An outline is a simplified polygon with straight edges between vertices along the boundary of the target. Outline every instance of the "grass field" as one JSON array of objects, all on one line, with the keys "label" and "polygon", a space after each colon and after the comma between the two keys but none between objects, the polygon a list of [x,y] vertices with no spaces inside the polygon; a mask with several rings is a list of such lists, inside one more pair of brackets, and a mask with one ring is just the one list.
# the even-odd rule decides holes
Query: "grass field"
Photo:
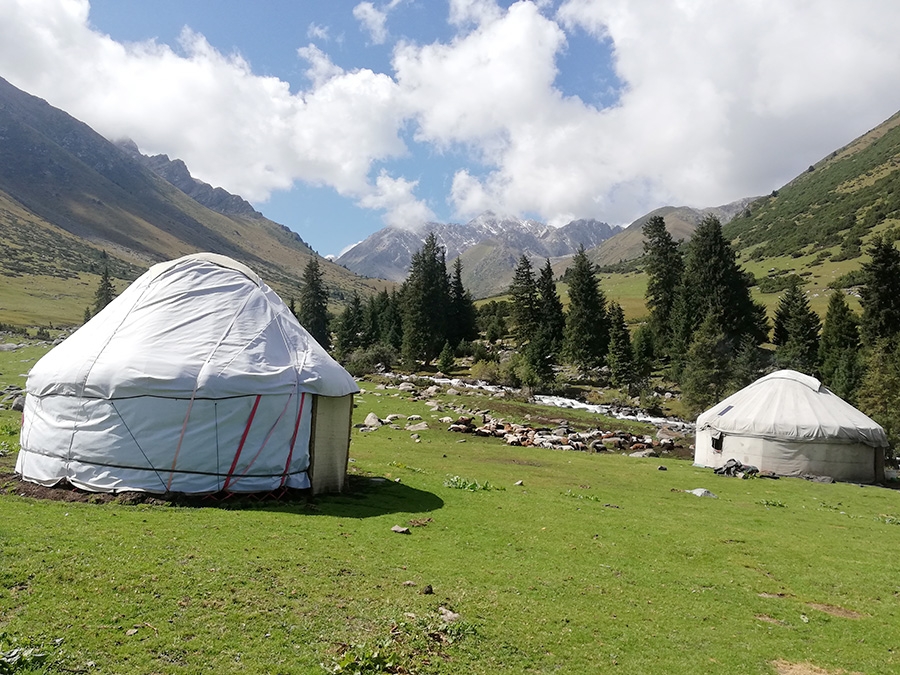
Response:
[{"label": "grass field", "polygon": [[[876,487],[813,484],[794,479],[745,481],[718,477],[687,462],[507,447],[501,441],[447,433],[423,404],[364,382],[355,416],[419,413],[433,425],[416,444],[407,431],[385,428],[352,436],[351,493],[292,504],[224,504],[190,507],[39,501],[19,496],[14,480],[0,494],[0,642],[43,647],[49,660],[34,672],[136,673],[322,673],[345,661],[345,672],[494,673],[776,673],[775,662],[814,664],[831,672],[895,673],[900,666],[900,584],[896,571],[900,492]],[[8,472],[14,460],[18,414],[0,412],[0,447],[11,450],[0,462]],[[502,414],[569,416],[569,412],[510,405]],[[2,353],[0,373],[28,357]],[[505,405],[486,398],[471,398],[468,405],[490,409]],[[682,490],[710,488],[719,499],[698,498]],[[460,614],[458,622],[445,623],[440,607]],[[390,531],[393,525],[410,526],[409,536]],[[573,424],[601,423],[582,413]]]}]

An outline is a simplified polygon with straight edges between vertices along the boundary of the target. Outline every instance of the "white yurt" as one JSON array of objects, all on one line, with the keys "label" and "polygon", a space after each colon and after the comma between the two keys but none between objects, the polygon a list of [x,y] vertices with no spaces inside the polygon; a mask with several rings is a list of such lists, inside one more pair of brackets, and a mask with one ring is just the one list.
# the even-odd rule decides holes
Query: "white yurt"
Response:
[{"label": "white yurt", "polygon": [[39,360],[29,372],[17,472],[26,480],[49,486],[65,481],[88,491],[169,493],[262,492],[286,488],[311,488],[314,493],[341,491],[346,478],[353,395],[359,391],[352,377],[307,333],[280,298],[249,268],[225,256],[202,253],[155,265],[85,325]]},{"label": "white yurt", "polygon": [[867,416],[823,386],[816,378],[791,370],[781,370],[763,377],[702,413],[696,422],[695,465],[716,468],[731,459],[783,476],[815,475],[832,477],[836,480],[869,483],[882,481],[884,476],[884,450],[888,445],[884,429]]}]

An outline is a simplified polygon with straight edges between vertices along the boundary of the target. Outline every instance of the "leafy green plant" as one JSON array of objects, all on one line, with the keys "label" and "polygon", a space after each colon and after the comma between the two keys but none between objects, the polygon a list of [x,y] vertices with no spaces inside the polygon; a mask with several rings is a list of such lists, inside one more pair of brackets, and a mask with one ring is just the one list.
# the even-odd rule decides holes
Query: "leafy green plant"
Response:
[{"label": "leafy green plant", "polygon": [[757,504],[767,507],[776,507],[783,508],[786,506],[783,502],[779,500],[768,499],[758,500]]},{"label": "leafy green plant", "polygon": [[395,657],[388,651],[391,645],[391,640],[387,639],[380,644],[370,647],[364,643],[349,646],[337,661],[326,668],[328,672],[337,675],[368,675],[374,673],[399,673]]},{"label": "leafy green plant", "polygon": [[458,475],[447,478],[444,482],[444,486],[456,489],[460,489],[473,492],[478,491],[503,490],[504,488],[493,485],[488,481],[481,483],[476,480],[469,480]]},{"label": "leafy green plant", "polygon": [[[19,640],[4,633],[0,633],[0,675],[12,675],[18,673],[39,671],[46,663],[49,653],[41,644],[36,646],[26,641],[24,644],[19,644]],[[56,645],[60,644],[62,640],[57,640]]]}]

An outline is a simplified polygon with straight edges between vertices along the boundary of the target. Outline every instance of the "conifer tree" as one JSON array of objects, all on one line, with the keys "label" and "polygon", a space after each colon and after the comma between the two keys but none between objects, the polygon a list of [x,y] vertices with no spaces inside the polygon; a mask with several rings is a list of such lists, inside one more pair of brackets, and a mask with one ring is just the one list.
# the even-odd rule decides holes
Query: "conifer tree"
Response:
[{"label": "conifer tree", "polygon": [[303,276],[303,286],[301,290],[297,315],[298,321],[325,350],[331,350],[331,340],[327,307],[328,296],[322,278],[322,274],[317,257],[311,257],[305,268]]},{"label": "conifer tree", "polygon": [[95,292],[93,308],[93,315],[95,315],[108,305],[116,296],[116,294],[110,278],[108,264],[105,262],[98,285]]},{"label": "conifer tree", "polygon": [[[858,322],[856,315],[850,308],[842,291],[836,290],[831,295],[819,343],[819,372],[823,383],[843,398],[852,398],[854,372],[858,371],[858,354],[860,346]],[[838,389],[844,392],[839,394]]]},{"label": "conifer tree", "polygon": [[92,317],[91,311],[90,307],[85,307],[85,308],[83,316],[83,324],[86,324]]},{"label": "conifer tree", "polygon": [[900,331],[900,251],[897,250],[892,241],[879,236],[874,239],[868,251],[871,257],[870,261],[862,265],[864,282],[860,289],[860,299],[863,309],[861,324],[861,336],[864,342],[870,345],[881,339],[893,340]]},{"label": "conifer tree", "polygon": [[609,306],[609,349],[607,361],[610,371],[610,381],[613,386],[619,388],[631,388],[637,380],[634,364],[634,359],[629,330],[626,324],[622,308],[617,302],[611,302]]},{"label": "conifer tree", "polygon": [[365,348],[381,342],[381,332],[380,317],[385,308],[381,303],[379,294],[368,298],[363,309],[363,333],[361,342],[361,346]]},{"label": "conifer tree", "polygon": [[449,303],[449,281],[447,276],[444,249],[438,243],[435,233],[429,233],[421,249],[413,254],[409,275],[405,283],[402,295],[403,300],[403,358],[408,368],[413,369],[418,361],[429,362],[438,354],[447,337],[447,323]]},{"label": "conifer tree", "polygon": [[448,340],[455,349],[462,340],[470,341],[478,337],[475,306],[471,294],[463,287],[462,276],[462,264],[460,259],[456,258],[450,282],[449,293]]},{"label": "conifer tree", "polygon": [[570,304],[566,319],[563,352],[568,361],[584,372],[601,365],[608,348],[609,328],[605,297],[594,275],[594,268],[582,245],[574,257],[568,274]]},{"label": "conifer tree", "polygon": [[531,262],[524,253],[517,264],[509,290],[510,300],[510,313],[513,324],[513,334],[517,347],[521,348],[531,340],[533,336],[538,323],[538,304],[537,287]]},{"label": "conifer tree", "polygon": [[761,377],[770,365],[770,360],[767,356],[768,352],[760,347],[752,336],[745,335],[738,347],[731,365],[730,382],[729,390],[736,391],[745,387]]},{"label": "conifer tree", "polygon": [[565,316],[562,303],[556,289],[556,284],[549,259],[547,259],[544,266],[540,271],[536,284],[537,296],[537,311],[538,329],[542,334],[542,340],[546,343],[547,353],[555,363],[562,346],[565,327]]},{"label": "conifer tree", "polygon": [[353,292],[349,302],[338,319],[336,330],[336,351],[341,358],[345,358],[362,345],[365,326],[365,318],[361,300],[357,292]]},{"label": "conifer tree", "polygon": [[379,333],[382,344],[388,345],[399,352],[402,346],[403,338],[402,315],[402,302],[400,292],[396,290],[389,294],[386,290],[378,294],[379,310]]},{"label": "conifer tree", "polygon": [[654,336],[652,330],[648,324],[643,324],[634,331],[631,342],[636,375],[641,379],[648,378],[652,372],[652,366],[654,358]]},{"label": "conifer tree", "polygon": [[866,370],[857,394],[857,404],[860,409],[884,428],[891,446],[896,448],[900,442],[900,350],[889,339],[879,339],[872,347],[866,365]]},{"label": "conifer tree", "polygon": [[649,312],[649,325],[658,351],[667,353],[673,331],[671,319],[684,265],[678,246],[666,228],[663,217],[657,215],[650,218],[642,229],[644,240],[644,270],[647,276],[646,305]]},{"label": "conifer tree", "polygon": [[682,384],[683,400],[693,418],[722,398],[727,389],[727,384],[731,378],[731,346],[721,328],[723,320],[714,313],[709,313],[695,332],[685,358],[684,373]]},{"label": "conifer tree", "polygon": [[818,335],[820,327],[820,321],[817,314],[811,310],[805,294],[800,288],[799,284],[792,284],[782,296],[776,310],[774,334],[773,342],[777,345],[776,354],[776,361],[779,367],[792,369],[809,374],[815,374],[818,370]]},{"label": "conifer tree", "polygon": [[745,335],[749,335],[759,343],[765,340],[768,330],[764,307],[752,300],[750,293],[750,280],[737,264],[735,254],[729,242],[724,238],[719,220],[713,216],[706,216],[697,227],[687,248],[681,282],[676,297],[672,320],[674,330],[673,349],[683,355],[692,341],[693,334],[707,316],[715,315],[721,323],[720,327],[731,350],[735,350]]},{"label": "conifer tree", "polygon": [[451,346],[449,341],[445,341],[444,345],[438,359],[437,367],[443,374],[449,374],[455,366],[455,354],[453,349]]}]

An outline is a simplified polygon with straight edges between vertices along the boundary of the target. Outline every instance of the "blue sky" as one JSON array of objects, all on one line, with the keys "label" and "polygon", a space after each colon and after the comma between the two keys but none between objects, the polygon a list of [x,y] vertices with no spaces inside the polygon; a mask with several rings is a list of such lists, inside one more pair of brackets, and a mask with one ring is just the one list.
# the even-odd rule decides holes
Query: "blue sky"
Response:
[{"label": "blue sky", "polygon": [[642,0],[520,0],[267,1],[255,3],[219,0],[0,0],[0,76],[88,123],[109,139],[132,138],[145,153],[182,158],[196,177],[246,197],[267,216],[292,228],[322,254],[335,254],[384,226],[413,227],[427,220],[463,223],[487,209],[561,225],[573,218],[591,217],[622,225],[663,204],[711,206],[770,191],[900,109],[900,44],[893,31],[900,23],[900,3],[884,0],[729,0]]}]

